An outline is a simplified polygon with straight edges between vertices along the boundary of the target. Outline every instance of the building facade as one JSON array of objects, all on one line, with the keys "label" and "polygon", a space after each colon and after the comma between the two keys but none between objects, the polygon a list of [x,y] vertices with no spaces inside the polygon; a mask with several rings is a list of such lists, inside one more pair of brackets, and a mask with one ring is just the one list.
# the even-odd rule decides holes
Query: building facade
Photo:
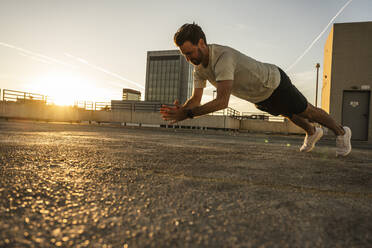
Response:
[{"label": "building facade", "polygon": [[145,96],[145,101],[158,102],[168,104],[172,104],[177,98],[180,103],[184,103],[192,94],[193,84],[193,66],[188,63],[178,50],[166,50],[164,51],[149,51],[147,54],[146,81]]},{"label": "building facade", "polygon": [[359,23],[344,23],[334,24],[325,45],[323,76],[322,97],[322,108],[330,114],[338,122],[350,127],[352,131],[352,139],[357,140],[365,140],[372,141],[372,103],[371,98],[372,76],[372,22],[361,22]]},{"label": "building facade", "polygon": [[131,89],[125,89],[124,87],[123,92],[122,100],[125,101],[131,100],[134,101],[140,101],[141,99],[141,93],[142,92]]}]

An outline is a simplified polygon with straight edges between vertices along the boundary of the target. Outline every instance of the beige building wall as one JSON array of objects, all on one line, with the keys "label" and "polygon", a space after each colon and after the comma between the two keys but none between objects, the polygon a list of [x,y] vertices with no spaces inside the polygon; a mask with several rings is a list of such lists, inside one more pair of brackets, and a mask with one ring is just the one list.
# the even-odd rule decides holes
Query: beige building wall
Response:
[{"label": "beige building wall", "polygon": [[[344,91],[358,91],[365,90],[370,91],[368,87],[372,88],[372,22],[362,22],[358,23],[344,23],[334,24],[325,45],[324,62],[324,69],[322,93],[322,108],[330,114],[338,123],[342,123],[342,115],[343,95]],[[372,102],[370,99],[369,114],[368,141],[372,141]]]}]

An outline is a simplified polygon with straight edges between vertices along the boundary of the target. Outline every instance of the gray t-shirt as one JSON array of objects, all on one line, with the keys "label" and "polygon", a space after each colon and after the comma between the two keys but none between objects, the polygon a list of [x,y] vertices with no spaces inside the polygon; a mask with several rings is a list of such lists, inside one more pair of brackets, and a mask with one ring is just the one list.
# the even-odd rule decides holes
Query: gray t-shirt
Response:
[{"label": "gray t-shirt", "polygon": [[206,69],[202,64],[194,67],[194,88],[205,88],[207,79],[212,85],[217,86],[217,81],[229,80],[233,80],[232,95],[251,102],[256,103],[264,100],[268,98],[278,86],[280,82],[280,73],[277,66],[271,64],[259,62],[248,56],[247,56],[232,48],[215,44],[212,44],[207,46],[209,47],[209,63]]}]

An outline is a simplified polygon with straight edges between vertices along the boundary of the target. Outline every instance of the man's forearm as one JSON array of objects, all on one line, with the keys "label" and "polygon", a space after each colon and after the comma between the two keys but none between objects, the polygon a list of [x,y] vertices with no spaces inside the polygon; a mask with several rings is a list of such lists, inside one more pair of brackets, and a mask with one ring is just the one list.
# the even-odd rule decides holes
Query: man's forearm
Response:
[{"label": "man's forearm", "polygon": [[216,99],[202,105],[192,108],[191,108],[193,116],[199,116],[214,112],[219,110],[227,108],[227,104],[221,102]]},{"label": "man's forearm", "polygon": [[190,109],[194,108],[198,106],[200,106],[200,102],[194,99],[195,98],[191,98],[189,99],[184,103],[182,107],[185,109]]}]

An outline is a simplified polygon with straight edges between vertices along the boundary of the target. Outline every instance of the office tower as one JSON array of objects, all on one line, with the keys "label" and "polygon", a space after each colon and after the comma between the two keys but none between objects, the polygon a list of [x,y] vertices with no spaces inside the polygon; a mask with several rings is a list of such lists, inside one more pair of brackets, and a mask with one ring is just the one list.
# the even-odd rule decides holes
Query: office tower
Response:
[{"label": "office tower", "polygon": [[123,95],[122,99],[124,100],[128,100],[139,101],[141,100],[141,93],[142,92],[131,89],[128,89],[124,88],[123,91]]},{"label": "office tower", "polygon": [[146,82],[145,97],[145,101],[158,102],[169,104],[173,103],[177,98],[180,103],[184,103],[192,94],[193,84],[193,78],[192,74],[193,70],[193,66],[188,63],[178,50],[166,50],[164,51],[149,51],[147,55]]}]

